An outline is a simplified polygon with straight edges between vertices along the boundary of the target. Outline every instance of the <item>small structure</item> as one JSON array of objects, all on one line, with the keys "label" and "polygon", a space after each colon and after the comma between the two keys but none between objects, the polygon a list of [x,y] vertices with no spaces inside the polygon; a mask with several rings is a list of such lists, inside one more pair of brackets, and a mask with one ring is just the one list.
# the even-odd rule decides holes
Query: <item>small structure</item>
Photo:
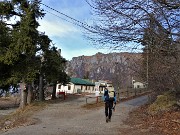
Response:
[{"label": "small structure", "polygon": [[99,80],[98,82],[95,82],[95,88],[97,92],[98,90],[100,94],[103,94],[104,92],[105,87],[113,87],[112,84],[112,82],[108,81]]},{"label": "small structure", "polygon": [[144,83],[138,82],[134,82],[133,84],[133,88],[146,88],[146,85]]},{"label": "small structure", "polygon": [[79,78],[71,78],[69,83],[67,85],[57,84],[56,89],[56,94],[60,93],[58,92],[72,93],[70,94],[75,93],[83,93],[81,92],[93,93],[95,92],[94,87],[95,89],[95,84],[87,80]]}]

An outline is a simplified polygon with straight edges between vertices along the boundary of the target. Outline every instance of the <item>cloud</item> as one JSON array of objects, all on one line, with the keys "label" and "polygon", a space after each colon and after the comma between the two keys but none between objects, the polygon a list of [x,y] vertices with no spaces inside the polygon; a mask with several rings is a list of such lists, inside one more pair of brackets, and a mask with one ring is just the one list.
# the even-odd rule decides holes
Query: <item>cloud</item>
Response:
[{"label": "cloud", "polygon": [[[67,50],[62,50],[61,55],[62,53],[62,56],[68,60],[71,60],[73,57],[84,56],[82,55],[87,56],[91,56],[96,54],[98,50],[95,48],[89,48],[87,49],[88,48],[84,49],[72,50],[71,51]],[[102,52],[102,50],[99,50],[99,52]]]},{"label": "cloud", "polygon": [[40,26],[38,29],[39,31],[44,32],[49,36],[52,37],[66,37],[70,34],[75,33],[79,33],[79,30],[73,26],[72,25],[68,25],[68,23],[64,23],[60,21],[50,20],[44,19],[40,21],[39,20]]},{"label": "cloud", "polygon": [[[76,57],[84,55],[88,56],[93,55],[97,53],[97,51],[102,52],[101,50],[91,47],[93,46],[88,45],[88,41],[84,39],[83,34],[82,32],[83,28],[68,22],[73,20],[57,12],[46,7],[47,6],[42,5],[42,7],[45,11],[46,14],[44,18],[42,18],[39,22],[41,26],[37,29],[40,30],[38,31],[45,32],[45,34],[49,36],[55,46],[62,50],[61,51],[62,56],[68,60],[72,60],[72,57]],[[62,13],[66,14],[66,15],[82,22],[87,21],[90,19],[90,13],[88,5],[85,1],[85,0],[56,0],[47,0],[43,2],[43,3]],[[66,19],[67,21],[63,20],[62,18]]]}]

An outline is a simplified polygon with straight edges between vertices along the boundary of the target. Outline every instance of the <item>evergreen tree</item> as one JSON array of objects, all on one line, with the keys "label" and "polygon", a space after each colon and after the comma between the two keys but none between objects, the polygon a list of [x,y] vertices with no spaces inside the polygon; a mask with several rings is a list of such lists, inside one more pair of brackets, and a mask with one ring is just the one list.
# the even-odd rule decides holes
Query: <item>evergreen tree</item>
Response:
[{"label": "evergreen tree", "polygon": [[[10,78],[17,78],[22,81],[23,81],[23,83],[31,84],[35,78],[37,72],[39,72],[39,66],[37,65],[36,56],[38,45],[39,47],[38,41],[39,33],[37,29],[39,25],[37,21],[37,19],[44,16],[44,12],[43,14],[42,11],[39,6],[41,1],[37,0],[32,1],[22,0],[13,0],[9,2],[5,1],[0,3],[0,7],[1,11],[0,12],[2,20],[3,21],[5,22],[5,19],[10,19],[10,17],[15,17],[19,18],[19,20],[15,22],[17,23],[11,25],[11,35],[12,39],[10,43],[9,43],[3,58],[2,61],[5,64],[10,65],[14,68],[12,68]],[[23,88],[21,91],[22,96],[21,97],[21,107],[24,107],[26,103],[26,95],[27,91]],[[30,91],[29,94],[31,93]]]},{"label": "evergreen tree", "polygon": [[[51,41],[48,36],[43,33],[40,33],[37,29],[39,25],[37,19],[41,18],[45,15],[40,7],[40,0],[34,0],[30,1],[26,0],[13,0],[9,1],[4,1],[0,2],[0,19],[1,17],[0,26],[0,33],[2,33],[0,37],[0,71],[2,71],[3,78],[0,78],[0,87],[7,87],[14,84],[21,82],[21,102],[20,107],[24,107],[27,103],[31,104],[33,92],[32,94],[34,82],[39,78],[39,84],[40,100],[44,100],[43,84],[43,80],[48,80],[48,82],[55,82],[54,85],[58,81],[63,83],[67,82],[68,78],[65,72],[65,66],[66,60],[61,57],[58,53],[57,49],[54,47],[50,47]],[[18,20],[13,24],[9,24],[5,21],[12,18],[10,17],[14,17]],[[5,69],[9,71],[7,73],[3,73]]]},{"label": "evergreen tree", "polygon": [[52,99],[56,99],[55,98],[56,87],[57,83],[61,83],[64,84],[68,83],[70,79],[69,78],[65,72],[66,64],[67,61],[63,58],[62,57],[59,53],[56,47],[53,46],[51,49],[46,51],[44,55],[44,60],[42,70],[45,75],[45,77],[47,81],[48,82],[53,84],[53,88]]}]

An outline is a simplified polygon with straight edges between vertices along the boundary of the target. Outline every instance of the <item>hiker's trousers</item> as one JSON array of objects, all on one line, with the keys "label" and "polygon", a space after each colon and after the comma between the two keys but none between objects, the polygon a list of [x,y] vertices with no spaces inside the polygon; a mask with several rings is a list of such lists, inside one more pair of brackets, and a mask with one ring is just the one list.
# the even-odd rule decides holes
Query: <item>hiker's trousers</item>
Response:
[{"label": "hiker's trousers", "polygon": [[111,119],[112,113],[113,101],[106,101],[105,104],[105,116],[109,118],[110,119]]}]

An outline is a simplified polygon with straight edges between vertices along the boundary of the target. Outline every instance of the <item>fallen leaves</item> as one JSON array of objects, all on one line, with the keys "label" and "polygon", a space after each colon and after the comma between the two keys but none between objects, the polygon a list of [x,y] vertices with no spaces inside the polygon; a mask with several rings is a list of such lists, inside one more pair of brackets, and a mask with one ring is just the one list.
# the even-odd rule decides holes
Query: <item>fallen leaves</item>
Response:
[{"label": "fallen leaves", "polygon": [[153,114],[148,114],[148,105],[141,107],[134,111],[130,113],[130,117],[127,123],[134,127],[138,128],[139,129],[148,129],[153,132],[161,133],[163,135],[178,135],[180,132],[180,110],[174,110],[161,112],[157,114],[151,115]]}]

